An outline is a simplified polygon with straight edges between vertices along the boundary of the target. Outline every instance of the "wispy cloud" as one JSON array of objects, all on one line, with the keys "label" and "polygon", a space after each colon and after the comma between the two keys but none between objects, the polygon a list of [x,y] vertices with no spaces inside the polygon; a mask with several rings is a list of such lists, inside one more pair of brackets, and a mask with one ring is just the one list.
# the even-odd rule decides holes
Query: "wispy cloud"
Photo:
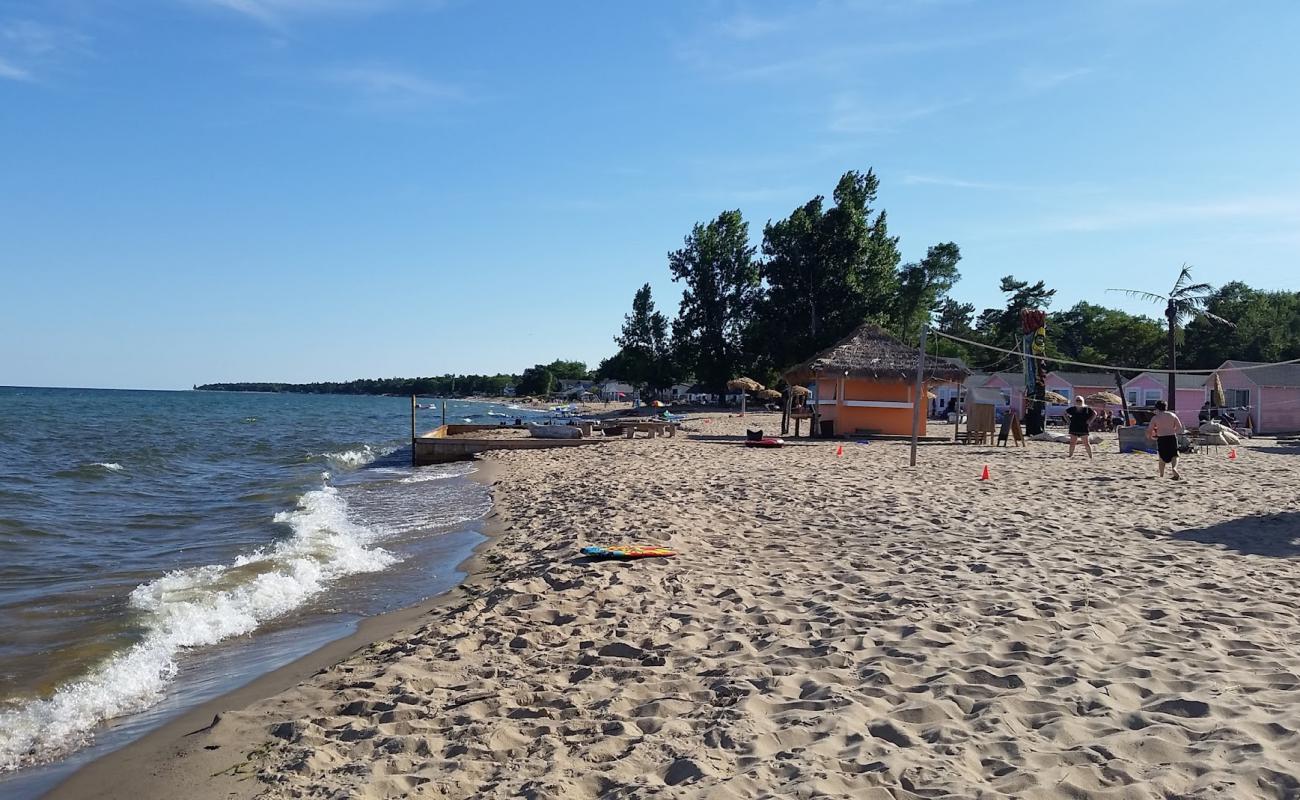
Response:
[{"label": "wispy cloud", "polygon": [[908,174],[902,178],[902,183],[906,185],[924,185],[977,190],[1001,190],[1014,188],[1004,184],[974,181],[939,176]]},{"label": "wispy cloud", "polygon": [[35,81],[38,73],[55,67],[68,56],[87,52],[88,40],[84,35],[72,30],[26,19],[16,19],[0,22],[0,78],[21,81]]},{"label": "wispy cloud", "polygon": [[185,0],[192,4],[205,5],[236,13],[267,25],[276,26],[283,24],[288,18],[324,14],[365,14],[382,12],[398,6],[434,6],[440,4],[435,0]]},{"label": "wispy cloud", "polygon": [[761,18],[742,12],[721,21],[717,27],[718,31],[725,36],[735,39],[745,41],[757,39],[785,30],[788,26],[787,22],[773,18]]},{"label": "wispy cloud", "polygon": [[1293,223],[1300,223],[1300,198],[1283,196],[1249,196],[1204,203],[1167,203],[1163,202],[1119,203],[1108,206],[1104,211],[1060,215],[1048,218],[1041,223],[1038,229],[1050,232],[1094,232],[1144,228],[1201,224],[1209,221],[1229,219],[1283,220]]},{"label": "wispy cloud", "polygon": [[6,61],[4,58],[0,58],[0,78],[5,79],[19,81],[28,81],[32,80],[31,73]]},{"label": "wispy cloud", "polygon": [[869,101],[852,94],[840,94],[832,100],[828,130],[834,133],[849,134],[883,133],[893,131],[910,122],[932,116],[968,103],[970,99],[945,100],[904,104],[882,101]]},{"label": "wispy cloud", "polygon": [[1036,68],[1027,68],[1021,72],[1021,81],[1024,87],[1034,92],[1041,92],[1050,90],[1066,83],[1074,81],[1094,73],[1095,69],[1091,67],[1080,67],[1064,70],[1051,70]]},{"label": "wispy cloud", "polygon": [[326,71],[321,75],[325,82],[349,90],[368,108],[387,109],[399,109],[420,107],[432,102],[465,100],[467,96],[461,87],[436,81],[410,71],[389,66],[366,65],[335,68]]}]

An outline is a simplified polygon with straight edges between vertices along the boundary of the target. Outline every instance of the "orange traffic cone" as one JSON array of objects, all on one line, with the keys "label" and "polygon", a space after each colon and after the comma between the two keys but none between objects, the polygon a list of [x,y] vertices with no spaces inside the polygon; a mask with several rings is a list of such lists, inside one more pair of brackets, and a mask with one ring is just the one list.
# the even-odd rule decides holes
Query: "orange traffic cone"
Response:
[{"label": "orange traffic cone", "polygon": [[843,447],[842,444],[841,444],[837,446],[836,457],[842,456],[843,451]]},{"label": "orange traffic cone", "polygon": [[990,472],[987,463],[983,468],[982,474],[979,480],[984,481],[990,480]]},{"label": "orange traffic cone", "polygon": [[1228,456],[1229,460],[1236,460],[1237,456],[1235,448],[1231,448]]}]

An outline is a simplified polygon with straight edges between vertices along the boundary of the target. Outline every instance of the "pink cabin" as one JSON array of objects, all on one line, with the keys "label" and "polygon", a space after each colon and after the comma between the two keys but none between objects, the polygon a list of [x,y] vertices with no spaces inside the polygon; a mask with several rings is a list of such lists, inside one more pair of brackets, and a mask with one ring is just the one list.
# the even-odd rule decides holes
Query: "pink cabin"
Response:
[{"label": "pink cabin", "polygon": [[1066,397],[1068,402],[1072,402],[1076,395],[1085,397],[1100,392],[1118,393],[1113,376],[1103,373],[1053,371],[1048,373],[1045,382],[1047,390],[1057,392]]},{"label": "pink cabin", "polygon": [[1023,372],[997,372],[992,374],[981,384],[981,388],[997,389],[1001,393],[1006,401],[1017,414],[1023,413],[1026,390]]},{"label": "pink cabin", "polygon": [[[1235,361],[1224,361],[1217,371],[1224,391],[1226,408],[1249,408],[1248,415],[1255,432],[1269,434],[1300,431],[1300,365],[1294,364],[1253,369],[1241,368],[1257,366],[1258,362]],[[1213,387],[1213,375],[1206,383]]]},{"label": "pink cabin", "polygon": [[[1194,426],[1198,424],[1198,415],[1202,406],[1209,396],[1206,387],[1207,375],[1175,374],[1175,411],[1185,426]],[[1144,372],[1123,384],[1128,405],[1138,407],[1150,407],[1158,400],[1167,400],[1168,376],[1165,374]]]},{"label": "pink cabin", "polygon": [[[1007,405],[1018,413],[1022,413],[1025,394],[1025,390],[1022,373],[998,372],[1000,373],[976,373],[968,377],[961,385],[967,389],[976,388],[988,388],[1000,392],[1003,398],[1003,405]],[[950,384],[937,389],[936,394],[940,391],[955,393],[957,384]]]}]

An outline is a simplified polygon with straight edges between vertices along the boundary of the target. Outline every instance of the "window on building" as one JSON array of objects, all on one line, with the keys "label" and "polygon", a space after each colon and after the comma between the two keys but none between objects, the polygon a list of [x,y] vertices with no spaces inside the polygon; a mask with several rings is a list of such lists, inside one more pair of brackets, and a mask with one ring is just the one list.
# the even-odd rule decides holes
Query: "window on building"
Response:
[{"label": "window on building", "polygon": [[1141,404],[1141,402],[1138,389],[1131,389],[1126,391],[1127,403],[1132,406],[1136,406]]},{"label": "window on building", "polygon": [[1163,399],[1163,393],[1158,390],[1148,390],[1145,391],[1144,404],[1148,406],[1154,405],[1156,401]]},{"label": "window on building", "polygon": [[1247,407],[1251,405],[1250,389],[1230,389],[1225,391],[1225,398],[1229,408],[1236,408]]}]

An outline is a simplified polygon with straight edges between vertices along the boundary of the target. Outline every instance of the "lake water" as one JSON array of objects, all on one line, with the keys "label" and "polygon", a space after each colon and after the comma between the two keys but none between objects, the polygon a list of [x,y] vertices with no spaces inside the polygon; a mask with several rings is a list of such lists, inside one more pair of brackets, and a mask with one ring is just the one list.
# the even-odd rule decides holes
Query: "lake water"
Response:
[{"label": "lake water", "polygon": [[[228,690],[352,630],[357,619],[413,603],[451,588],[459,578],[453,569],[482,538],[477,529],[491,502],[484,487],[470,479],[473,463],[410,467],[408,398],[229,393],[0,388],[0,771],[0,796],[29,796],[87,757],[123,743],[185,707]],[[533,413],[502,405],[448,401],[448,421],[490,422]],[[420,431],[437,426],[435,411],[420,411]]]}]

